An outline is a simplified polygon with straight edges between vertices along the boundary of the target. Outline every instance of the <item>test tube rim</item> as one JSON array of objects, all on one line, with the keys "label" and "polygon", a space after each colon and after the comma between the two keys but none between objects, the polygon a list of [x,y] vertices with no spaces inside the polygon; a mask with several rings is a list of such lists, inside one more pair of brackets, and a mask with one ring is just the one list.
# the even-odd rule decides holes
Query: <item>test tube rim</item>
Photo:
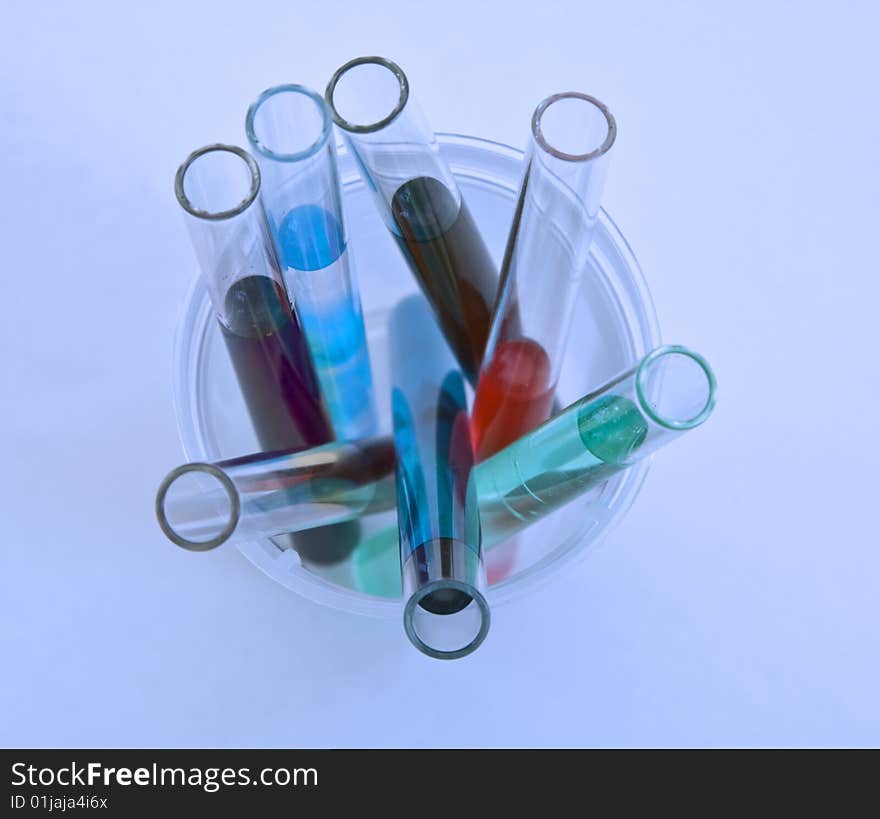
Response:
[{"label": "test tube rim", "polygon": [[[491,622],[491,611],[483,594],[473,585],[450,578],[438,578],[417,589],[406,602],[403,619],[405,632],[413,645],[421,652],[435,659],[458,659],[474,652],[482,643],[488,634]],[[480,629],[474,638],[466,645],[451,651],[443,651],[436,649],[424,642],[418,634],[413,623],[413,617],[420,601],[428,595],[442,589],[450,589],[467,594],[477,605],[480,611],[481,619]],[[437,616],[455,616],[453,615],[433,615]]]},{"label": "test tube rim", "polygon": [[[229,476],[221,469],[213,464],[201,462],[191,462],[175,468],[165,476],[158,489],[156,499],[156,514],[160,527],[165,535],[176,545],[189,551],[204,552],[216,548],[226,542],[236,529],[240,518],[240,501],[237,490]],[[205,472],[218,480],[226,492],[230,502],[230,518],[226,527],[214,538],[203,541],[191,541],[181,537],[171,525],[165,514],[164,505],[168,490],[177,479],[190,472]]]},{"label": "test tube rim", "polygon": [[[652,420],[661,426],[671,430],[689,430],[699,426],[711,415],[715,405],[716,383],[714,372],[708,362],[703,356],[687,347],[680,345],[663,345],[650,352],[642,359],[637,368],[635,382],[637,395],[642,411]],[[707,400],[700,412],[691,418],[683,420],[675,420],[664,417],[655,410],[648,396],[648,392],[644,379],[650,366],[659,359],[672,354],[686,356],[695,362],[702,370],[707,380]]]},{"label": "test tube rim", "polygon": [[[390,125],[405,108],[409,98],[409,82],[404,72],[396,62],[384,57],[374,55],[354,58],[341,66],[333,73],[325,91],[325,100],[330,110],[334,122],[344,131],[361,134],[377,132]],[[339,114],[333,102],[333,96],[339,81],[346,72],[358,66],[366,64],[373,64],[381,66],[392,72],[398,81],[400,90],[398,101],[396,105],[389,114],[377,122],[361,125],[351,123]]]},{"label": "test tube rim", "polygon": [[[256,200],[260,191],[261,179],[259,168],[255,159],[245,150],[238,146],[220,143],[216,143],[194,150],[178,168],[175,178],[175,195],[182,208],[191,215],[197,218],[210,221],[222,221],[239,215],[248,209]],[[194,206],[187,196],[184,189],[184,180],[187,172],[196,160],[207,154],[221,151],[232,153],[245,162],[251,174],[251,181],[250,188],[244,199],[235,207],[224,211],[212,212],[199,209]]]},{"label": "test tube rim", "polygon": [[[246,115],[245,124],[247,138],[253,149],[268,159],[281,162],[297,162],[311,157],[326,145],[332,130],[333,119],[326,100],[317,91],[300,84],[289,83],[270,87],[262,92],[249,107]],[[322,118],[321,133],[311,145],[301,151],[288,154],[276,152],[269,148],[257,137],[254,127],[254,118],[260,107],[269,99],[281,93],[291,93],[300,94],[309,98],[318,105]]]},{"label": "test tube rim", "polygon": [[[616,120],[608,107],[594,96],[582,92],[568,91],[551,95],[540,102],[533,113],[531,125],[533,137],[540,148],[547,153],[560,160],[571,162],[584,162],[591,161],[607,153],[611,148],[616,140],[617,130]],[[541,127],[541,120],[548,109],[554,104],[565,99],[578,99],[589,103],[598,108],[606,120],[607,130],[605,138],[598,148],[583,154],[571,154],[560,150],[554,147],[546,140]]]}]

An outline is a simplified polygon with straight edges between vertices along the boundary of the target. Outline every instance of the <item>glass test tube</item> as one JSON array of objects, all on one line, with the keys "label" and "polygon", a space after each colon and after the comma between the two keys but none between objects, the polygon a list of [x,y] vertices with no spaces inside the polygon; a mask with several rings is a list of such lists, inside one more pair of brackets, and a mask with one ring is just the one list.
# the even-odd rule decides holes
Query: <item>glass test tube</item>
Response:
[{"label": "glass test tube", "polygon": [[408,80],[398,65],[381,57],[360,57],[345,64],[333,74],[325,94],[336,124],[341,128],[378,205],[384,219],[429,302],[447,340],[470,383],[475,384],[486,345],[497,285],[497,270],[428,123],[410,93]]},{"label": "glass test tube", "polygon": [[[161,529],[174,544],[193,551],[207,551],[231,540],[266,537],[344,522],[368,513],[391,510],[396,504],[394,469],[396,459],[393,441],[386,437],[351,442],[331,443],[304,451],[263,453],[212,463],[189,463],[174,469],[162,482],[157,493],[156,512]],[[325,555],[325,562],[335,562],[335,555]]]},{"label": "glass test tube", "polygon": [[487,634],[491,617],[482,590],[486,582],[480,546],[480,525],[474,489],[470,481],[473,457],[469,433],[464,381],[455,361],[432,319],[424,298],[415,295],[396,305],[389,322],[392,384],[392,412],[397,461],[397,496],[400,567],[405,604],[404,623],[407,635],[417,648],[429,656],[449,660],[474,652]]},{"label": "glass test tube", "polygon": [[347,239],[330,113],[322,96],[304,86],[281,85],[264,91],[246,112],[246,132],[261,171],[263,181],[261,197],[269,221],[283,276],[305,332],[337,439],[351,440],[372,435],[378,430],[371,371],[361,305]]},{"label": "glass test tube", "polygon": [[614,118],[603,104],[587,94],[568,92],[543,99],[533,114],[526,162],[517,205],[502,266],[498,301],[493,315],[488,345],[480,374],[471,421],[476,458],[480,463],[549,418],[581,280],[588,266],[589,252],[616,127]]},{"label": "glass test tube", "polygon": [[194,151],[176,171],[175,192],[184,214],[192,243],[260,445],[265,451],[323,444],[332,439],[332,430],[308,349],[281,277],[262,205],[259,200],[260,172],[253,158],[242,148],[217,144]]},{"label": "glass test tube", "polygon": [[630,369],[479,465],[475,471],[485,543],[496,544],[640,460],[683,433],[702,424],[711,414],[715,400],[715,377],[707,362],[698,354],[682,346],[664,346],[646,355],[637,367]]}]

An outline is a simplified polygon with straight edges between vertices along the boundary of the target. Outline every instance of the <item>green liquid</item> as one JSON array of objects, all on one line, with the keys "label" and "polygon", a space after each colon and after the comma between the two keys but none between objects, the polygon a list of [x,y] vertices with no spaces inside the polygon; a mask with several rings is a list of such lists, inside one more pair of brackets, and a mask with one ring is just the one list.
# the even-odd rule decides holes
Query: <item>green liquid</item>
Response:
[{"label": "green liquid", "polygon": [[632,455],[643,443],[647,434],[647,425],[635,404],[627,398],[611,395],[598,399],[577,410],[565,412],[508,447],[479,466],[477,470],[477,481],[484,545],[491,545],[507,538],[588,490],[599,485],[626,466]]},{"label": "green liquid", "polygon": [[402,596],[402,590],[398,532],[397,526],[394,525],[362,540],[352,554],[351,559],[356,588],[363,593],[379,597],[398,599]]}]

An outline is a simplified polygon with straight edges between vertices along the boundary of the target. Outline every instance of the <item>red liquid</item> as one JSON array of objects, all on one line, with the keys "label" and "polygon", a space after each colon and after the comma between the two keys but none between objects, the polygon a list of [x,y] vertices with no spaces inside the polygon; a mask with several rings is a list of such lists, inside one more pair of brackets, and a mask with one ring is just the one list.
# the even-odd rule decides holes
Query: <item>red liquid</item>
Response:
[{"label": "red liquid", "polygon": [[[555,389],[550,382],[550,360],[542,346],[531,339],[520,338],[498,343],[490,362],[480,374],[471,421],[471,430],[476,459],[478,463],[493,455],[545,421],[551,414]],[[508,577],[516,564],[517,546],[515,542],[509,542],[500,548],[489,553],[486,558],[487,578],[490,585]]]},{"label": "red liquid", "polygon": [[492,359],[480,374],[471,421],[472,438],[477,462],[481,462],[510,444],[545,421],[550,416],[554,392],[550,379],[550,360],[542,346],[531,339],[521,338],[502,342],[496,347]]}]

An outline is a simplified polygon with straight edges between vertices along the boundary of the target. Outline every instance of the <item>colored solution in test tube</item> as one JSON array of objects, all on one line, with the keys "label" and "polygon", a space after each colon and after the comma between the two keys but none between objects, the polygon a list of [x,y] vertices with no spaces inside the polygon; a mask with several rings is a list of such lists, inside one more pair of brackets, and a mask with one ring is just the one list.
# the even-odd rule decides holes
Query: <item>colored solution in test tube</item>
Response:
[{"label": "colored solution in test tube", "polygon": [[[551,96],[540,103],[534,112],[522,183],[501,271],[501,281],[486,352],[477,387],[472,417],[472,432],[477,461],[484,461],[550,417],[558,378],[583,276],[585,275],[611,148],[616,136],[615,120],[606,107],[593,97],[575,91]],[[516,544],[510,544],[487,560],[491,583],[508,575],[516,562]]]},{"label": "colored solution in test tube", "polygon": [[337,438],[349,440],[370,436],[378,430],[372,378],[360,298],[347,241],[330,112],[320,94],[299,85],[282,85],[264,91],[246,113],[246,132],[264,178],[261,197],[268,216],[286,284],[302,322]]},{"label": "colored solution in test tube", "polygon": [[583,276],[587,270],[591,243],[598,215],[611,148],[616,136],[615,119],[602,103],[590,96],[575,91],[547,97],[535,109],[519,197],[501,270],[500,295],[494,311],[488,345],[476,393],[472,426],[477,461],[482,461],[548,419]]},{"label": "colored solution in test tube", "polygon": [[396,305],[389,322],[394,440],[397,453],[397,511],[405,630],[412,643],[426,655],[443,659],[459,658],[476,650],[487,634],[491,615],[482,592],[485,583],[476,495],[470,480],[473,464],[464,379],[422,296],[412,296]]},{"label": "colored solution in test tube", "polygon": [[335,72],[325,94],[335,121],[344,134],[375,199],[385,223],[401,249],[467,379],[475,385],[485,349],[497,286],[497,270],[449,167],[441,155],[435,136],[411,95],[408,80],[398,65],[382,57],[363,57],[348,62]]},{"label": "colored solution in test tube", "polygon": [[[333,426],[323,398],[310,349],[287,291],[261,199],[261,175],[255,159],[240,147],[214,145],[195,151],[178,169],[175,188],[218,321],[260,445],[267,452],[318,446],[334,439]],[[358,542],[360,531],[356,521],[327,530],[316,529],[300,533],[296,538],[278,537],[275,545],[296,548],[303,560],[319,564],[339,561],[349,554]]]},{"label": "colored solution in test tube", "polygon": [[260,172],[253,158],[244,150],[235,146],[211,145],[193,152],[176,172],[175,192],[186,218],[186,223],[210,298],[260,445],[268,451],[320,445],[332,439],[332,430],[308,348],[290,301],[278,265],[263,207],[258,197],[261,183]]}]

